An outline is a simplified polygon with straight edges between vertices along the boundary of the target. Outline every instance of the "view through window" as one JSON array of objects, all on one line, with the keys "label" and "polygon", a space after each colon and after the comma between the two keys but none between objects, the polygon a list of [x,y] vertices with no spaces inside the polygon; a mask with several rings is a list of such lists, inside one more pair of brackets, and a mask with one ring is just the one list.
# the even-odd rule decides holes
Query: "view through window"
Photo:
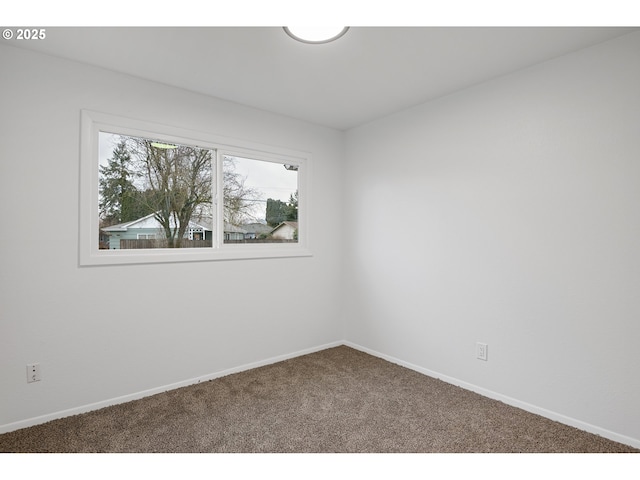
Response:
[{"label": "view through window", "polygon": [[296,166],[234,156],[222,155],[224,199],[224,243],[257,243],[298,242],[298,187]]},{"label": "view through window", "polygon": [[[216,150],[189,145],[169,143],[155,139],[101,132],[98,137],[99,147],[98,201],[99,215],[99,249],[118,250],[172,248],[210,248],[222,244],[270,243],[296,243],[298,239],[298,166],[284,163],[228,154],[219,154]],[[215,198],[221,198],[221,204],[216,204]]]}]

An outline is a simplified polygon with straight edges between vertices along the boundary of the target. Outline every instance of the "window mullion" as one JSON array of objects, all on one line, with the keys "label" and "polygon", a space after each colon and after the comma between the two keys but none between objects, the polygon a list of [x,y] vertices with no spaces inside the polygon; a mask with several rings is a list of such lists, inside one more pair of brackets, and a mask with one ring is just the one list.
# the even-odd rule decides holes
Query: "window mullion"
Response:
[{"label": "window mullion", "polygon": [[215,215],[214,222],[215,226],[214,239],[212,239],[212,245],[215,248],[220,248],[224,241],[224,201],[223,194],[224,190],[223,179],[223,164],[220,151],[216,149],[215,162],[215,175],[212,184],[213,189],[212,196],[215,200]]}]

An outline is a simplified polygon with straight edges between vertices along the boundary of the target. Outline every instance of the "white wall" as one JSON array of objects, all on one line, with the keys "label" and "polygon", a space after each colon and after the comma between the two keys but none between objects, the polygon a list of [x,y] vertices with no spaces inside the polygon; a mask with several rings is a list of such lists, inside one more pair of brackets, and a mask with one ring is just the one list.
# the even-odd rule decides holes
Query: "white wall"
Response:
[{"label": "white wall", "polygon": [[[346,220],[351,241],[346,254],[348,276],[346,308],[348,319],[348,342],[513,403],[640,447],[640,347],[640,90],[640,34],[636,33],[521,71],[357,128],[347,133]],[[490,356],[486,363],[475,358],[475,342],[487,342]]]},{"label": "white wall", "polygon": [[[640,230],[640,134],[640,35],[635,34],[519,72],[347,132],[346,183],[341,133],[161,85],[9,47],[0,47],[0,220],[0,432],[103,402],[347,339],[354,345],[598,433],[640,446],[639,313],[640,251],[637,247]],[[78,217],[79,111],[84,107],[313,153],[311,225],[313,257],[305,258],[134,266],[78,268]],[[41,362],[44,380],[26,384],[26,363]],[[331,233],[342,218],[352,240],[346,247]],[[489,362],[475,360],[475,341],[489,343]],[[282,298],[288,308],[274,309],[272,304]]]},{"label": "white wall", "polygon": [[[343,144],[343,133],[169,87],[11,47],[0,47],[0,136],[0,217],[2,224],[0,239],[0,433],[90,405],[326,345],[344,338],[339,311],[340,244],[325,226],[335,224],[341,213],[340,187]],[[313,257],[136,266],[78,267],[79,110],[88,109],[313,153],[309,234]],[[26,363],[41,362],[43,381],[26,384]]]}]

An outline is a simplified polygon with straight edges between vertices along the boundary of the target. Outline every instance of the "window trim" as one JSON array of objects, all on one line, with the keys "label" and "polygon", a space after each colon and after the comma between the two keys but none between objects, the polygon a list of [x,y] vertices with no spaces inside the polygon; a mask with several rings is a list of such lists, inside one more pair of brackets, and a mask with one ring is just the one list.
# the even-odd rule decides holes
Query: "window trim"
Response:
[{"label": "window trim", "polygon": [[[79,266],[88,266],[190,262],[293,257],[303,257],[313,255],[308,247],[309,175],[311,155],[306,152],[220,136],[187,129],[88,110],[81,110],[80,148],[79,229]],[[99,207],[98,188],[99,170],[98,153],[99,146],[98,139],[100,131],[118,134],[156,139],[172,143],[186,144],[215,150],[216,162],[215,185],[219,182],[222,165],[221,155],[229,155],[298,166],[298,243],[224,244],[223,233],[222,202],[214,197],[216,205],[216,232],[211,248],[177,249],[99,250]]]}]

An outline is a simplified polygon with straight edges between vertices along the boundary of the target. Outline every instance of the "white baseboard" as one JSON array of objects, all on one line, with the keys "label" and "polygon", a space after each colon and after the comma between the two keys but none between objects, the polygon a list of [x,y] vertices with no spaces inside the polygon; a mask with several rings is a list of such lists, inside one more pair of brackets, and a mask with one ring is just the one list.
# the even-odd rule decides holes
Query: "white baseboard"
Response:
[{"label": "white baseboard", "polygon": [[48,422],[53,420],[97,410],[102,408],[135,400],[183,387],[268,365],[338,346],[344,345],[404,367],[474,392],[484,396],[541,416],[620,443],[640,449],[640,440],[619,434],[561,414],[515,399],[416,365],[362,346],[349,341],[337,341],[326,344],[266,359],[198,377],[106,400],[11,423],[0,426],[0,434]]},{"label": "white baseboard", "polygon": [[0,426],[0,434],[45,423],[54,420],[70,416],[89,412],[110,406],[124,403],[183,387],[207,381],[248,370],[268,365],[334,347],[344,345],[343,341],[338,341],[274,357],[194,378],[110,399],[44,415],[6,424]]},{"label": "white baseboard", "polygon": [[345,341],[343,344],[360,351],[421,373],[430,377],[439,379],[450,384],[472,391],[481,395],[504,403],[558,422],[636,448],[640,448],[640,440],[613,432],[579,420],[500,394],[460,380],[404,361],[348,341]]}]

